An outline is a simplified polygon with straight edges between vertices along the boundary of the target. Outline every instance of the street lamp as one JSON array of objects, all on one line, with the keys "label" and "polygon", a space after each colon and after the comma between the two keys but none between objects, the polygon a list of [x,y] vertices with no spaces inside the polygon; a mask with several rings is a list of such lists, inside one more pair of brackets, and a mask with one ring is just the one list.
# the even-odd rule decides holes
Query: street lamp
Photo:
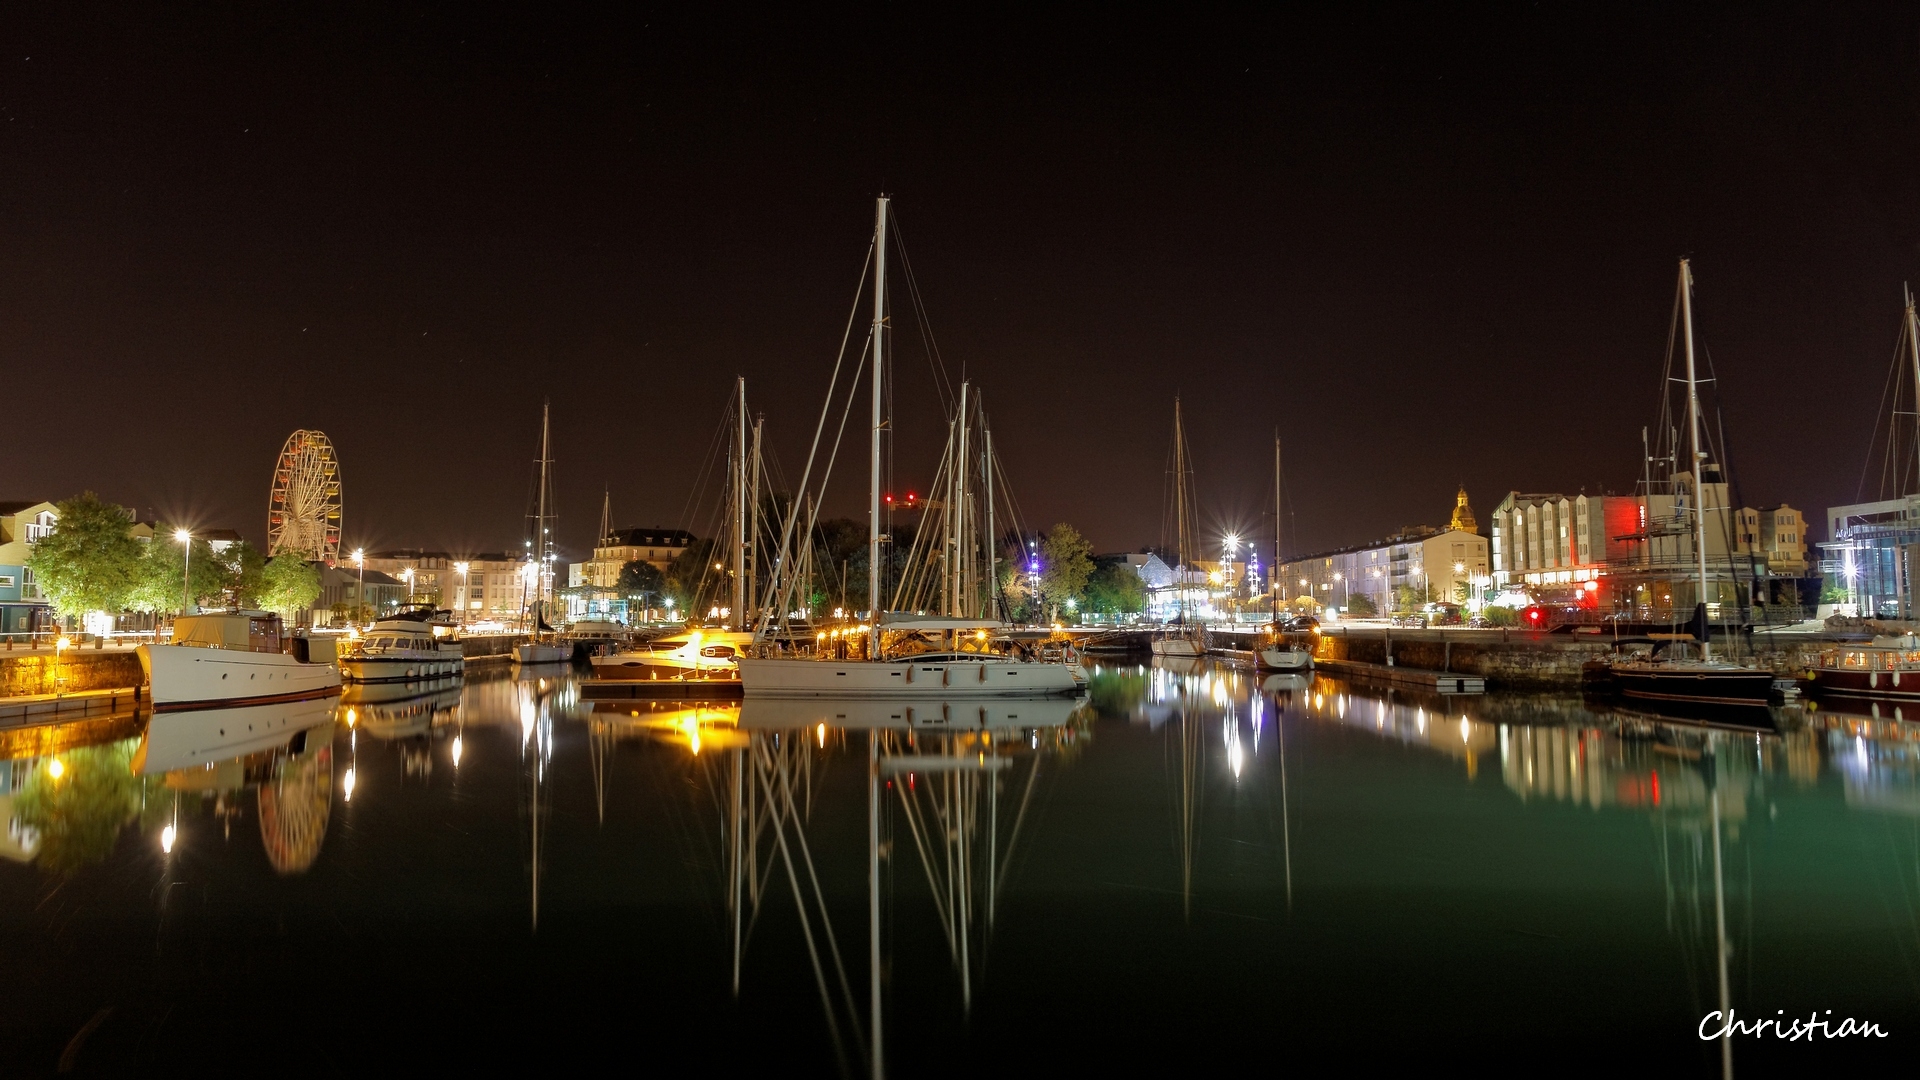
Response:
[{"label": "street lamp", "polygon": [[414,592],[414,569],[410,567],[402,569],[401,576],[408,582],[409,594],[409,605],[413,604]]},{"label": "street lamp", "polygon": [[467,596],[467,580],[471,563],[464,561],[454,563],[455,569],[461,580],[460,598],[461,610],[459,622],[463,625],[466,620],[466,613],[470,605]]},{"label": "street lamp", "polygon": [[[364,548],[355,548],[350,557],[358,569],[359,579],[356,594],[356,608],[369,608],[365,601],[364,586]],[[356,617],[359,611],[355,610]]]},{"label": "street lamp", "polygon": [[187,614],[191,604],[190,574],[191,534],[189,530],[182,528],[175,531],[174,538],[183,545],[184,552],[183,563],[183,600],[182,615]]}]

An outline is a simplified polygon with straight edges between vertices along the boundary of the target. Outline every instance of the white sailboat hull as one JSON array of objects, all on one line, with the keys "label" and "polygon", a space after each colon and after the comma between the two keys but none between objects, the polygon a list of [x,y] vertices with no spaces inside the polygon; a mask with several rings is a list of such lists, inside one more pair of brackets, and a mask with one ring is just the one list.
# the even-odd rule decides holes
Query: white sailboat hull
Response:
[{"label": "white sailboat hull", "polygon": [[997,657],[974,660],[942,660],[924,663],[906,661],[880,662],[741,657],[737,663],[745,696],[773,696],[926,699],[936,701],[975,697],[1061,695],[1080,693],[1085,677],[1077,665],[1009,660]]},{"label": "white sailboat hull", "polygon": [[568,644],[562,645],[539,643],[525,643],[514,646],[514,662],[521,664],[557,664],[570,662],[572,658],[572,646]]},{"label": "white sailboat hull", "polygon": [[290,701],[339,693],[341,683],[340,671],[331,663],[303,663],[291,655],[189,645],[151,644],[140,646],[137,653],[148,678],[150,700],[156,710]]},{"label": "white sailboat hull", "polygon": [[1205,650],[1192,640],[1185,638],[1159,638],[1151,641],[1150,646],[1153,655],[1171,657],[1192,658],[1204,655]]},{"label": "white sailboat hull", "polygon": [[1290,672],[1311,670],[1313,666],[1312,654],[1304,649],[1281,648],[1266,648],[1259,651],[1259,658],[1262,666],[1280,672]]}]

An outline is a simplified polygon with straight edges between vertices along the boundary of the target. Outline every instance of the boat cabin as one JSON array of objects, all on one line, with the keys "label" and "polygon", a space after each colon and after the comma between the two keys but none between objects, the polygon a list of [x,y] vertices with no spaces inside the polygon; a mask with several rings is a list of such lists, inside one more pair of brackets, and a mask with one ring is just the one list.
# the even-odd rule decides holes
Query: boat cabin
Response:
[{"label": "boat cabin", "polygon": [[269,612],[241,611],[184,615],[177,618],[173,625],[171,644],[268,653],[283,652],[280,616]]},{"label": "boat cabin", "polygon": [[1911,635],[1875,638],[1871,644],[1849,645],[1823,650],[1819,656],[1818,667],[1823,670],[1872,672],[1877,671],[1920,671],[1920,638]]}]

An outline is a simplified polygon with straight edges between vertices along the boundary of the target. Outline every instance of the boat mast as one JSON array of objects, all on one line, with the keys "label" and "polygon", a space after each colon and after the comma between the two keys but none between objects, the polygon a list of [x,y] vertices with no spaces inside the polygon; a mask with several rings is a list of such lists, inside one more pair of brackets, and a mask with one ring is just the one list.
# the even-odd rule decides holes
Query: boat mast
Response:
[{"label": "boat mast", "polygon": [[548,508],[550,473],[550,401],[543,400],[543,411],[540,471],[536,524],[538,534],[536,544],[536,620],[544,620],[549,584],[548,575],[550,571],[550,532]]},{"label": "boat mast", "polygon": [[[1910,289],[1902,287],[1906,294],[1906,331],[1914,377],[1917,415],[1920,415],[1920,318],[1916,318],[1916,309],[1914,297]],[[1920,435],[1915,439],[1916,455],[1920,458]]]},{"label": "boat mast", "polygon": [[961,387],[958,420],[957,456],[954,463],[951,514],[954,558],[951,573],[952,580],[951,593],[952,600],[951,615],[964,618],[967,614],[964,596],[964,547],[969,535],[966,524],[968,423],[967,407],[970,387],[964,380]]},{"label": "boat mast", "polygon": [[1701,631],[1700,649],[1702,660],[1710,659],[1710,631],[1706,621],[1707,571],[1705,512],[1705,454],[1701,451],[1699,409],[1691,301],[1691,278],[1689,260],[1680,260],[1680,282],[1684,328],[1689,422],[1695,502],[1695,539],[1699,580],[1696,619]]},{"label": "boat mast", "polygon": [[1275,469],[1274,544],[1272,562],[1269,570],[1273,612],[1277,625],[1278,621],[1279,594],[1281,567],[1281,512],[1282,498],[1281,481],[1281,442],[1279,432],[1276,428],[1274,449]]},{"label": "boat mast", "polygon": [[1186,557],[1187,547],[1186,470],[1184,439],[1180,398],[1176,395],[1174,461],[1176,476],[1175,498],[1176,520],[1176,583],[1178,587],[1182,633],[1191,633],[1187,625],[1187,582]]},{"label": "boat mast", "polygon": [[994,493],[993,482],[994,460],[990,428],[984,428],[985,451],[983,463],[986,514],[984,519],[987,560],[988,582],[988,595],[993,608],[989,616],[996,619],[1000,618],[997,567],[997,540],[994,523]]},{"label": "boat mast", "polygon": [[869,536],[869,658],[879,659],[880,635],[881,498],[882,468],[881,455],[884,354],[884,310],[887,198],[883,196],[876,200],[874,309],[872,331],[873,372],[871,394]]},{"label": "boat mast", "polygon": [[735,408],[737,416],[732,483],[733,518],[732,569],[733,582],[731,594],[732,628],[737,631],[744,628],[746,619],[745,604],[746,481],[747,419],[744,377],[737,377],[737,394]]},{"label": "boat mast", "polygon": [[761,533],[760,512],[764,465],[762,442],[764,423],[763,418],[754,422],[750,453],[751,469],[751,482],[748,489],[746,541],[742,548],[746,601],[746,610],[752,611],[754,623],[743,622],[742,629],[748,629],[759,621],[762,603],[758,588],[758,544]]}]

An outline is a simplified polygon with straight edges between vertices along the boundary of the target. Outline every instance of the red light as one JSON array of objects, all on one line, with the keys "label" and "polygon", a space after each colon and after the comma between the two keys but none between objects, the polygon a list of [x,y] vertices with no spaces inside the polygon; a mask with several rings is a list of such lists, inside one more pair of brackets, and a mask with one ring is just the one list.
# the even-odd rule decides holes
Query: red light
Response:
[{"label": "red light", "polygon": [[1657,770],[1651,774],[1651,788],[1653,805],[1658,807],[1661,801],[1659,776]]},{"label": "red light", "polygon": [[885,500],[889,505],[893,501],[892,496],[889,494],[885,496]]}]

